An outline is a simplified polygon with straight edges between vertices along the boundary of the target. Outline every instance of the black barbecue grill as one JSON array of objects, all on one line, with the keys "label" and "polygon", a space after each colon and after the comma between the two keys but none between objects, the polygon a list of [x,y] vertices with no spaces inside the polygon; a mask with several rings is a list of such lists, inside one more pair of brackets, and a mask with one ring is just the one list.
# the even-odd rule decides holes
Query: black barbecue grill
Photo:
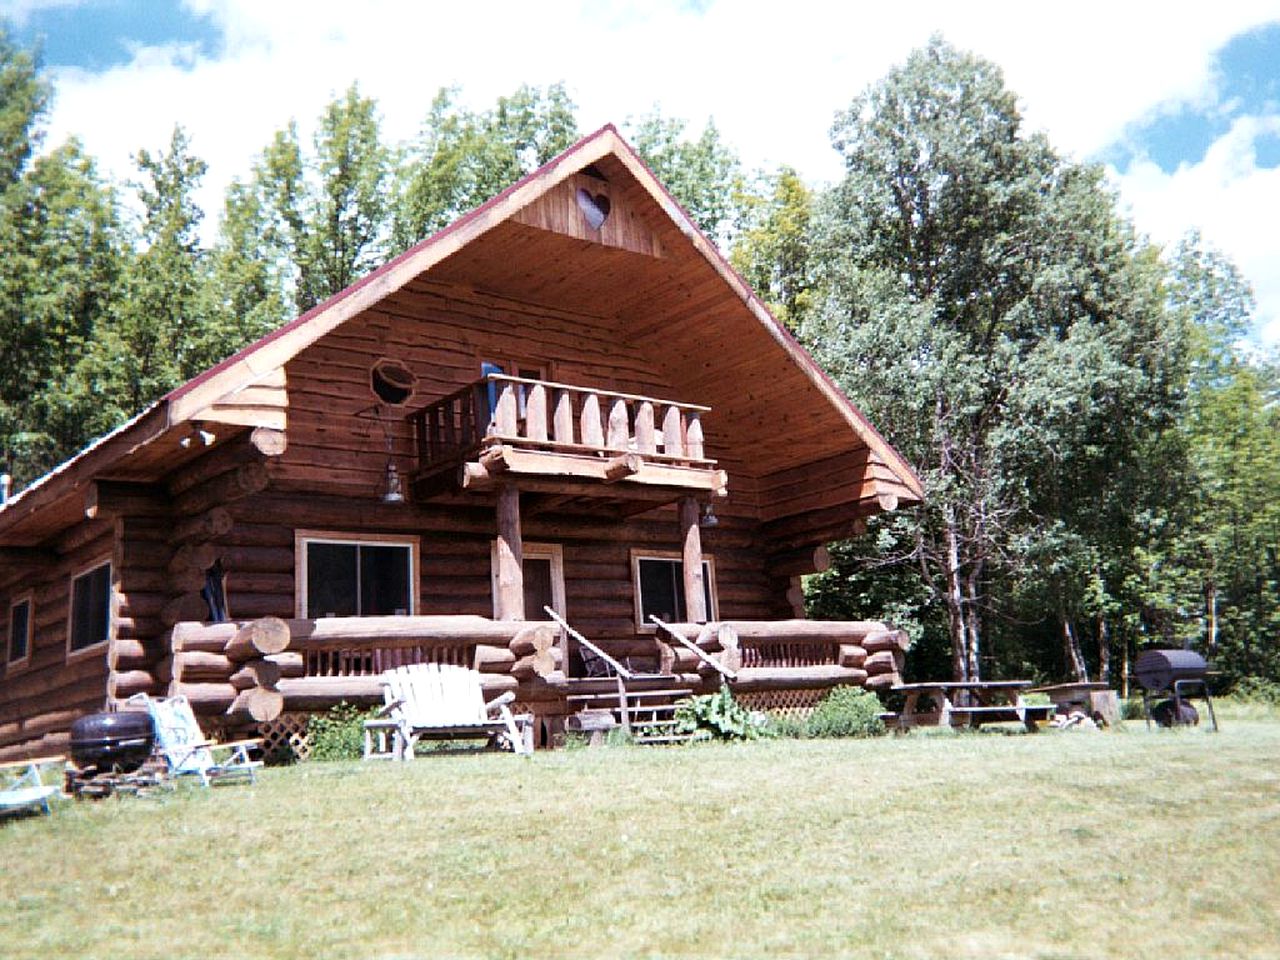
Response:
[{"label": "black barbecue grill", "polygon": [[[1207,706],[1213,730],[1218,729],[1207,681],[1208,663],[1198,652],[1181,649],[1155,649],[1143,652],[1136,661],[1134,670],[1138,683],[1142,686],[1144,708],[1148,727],[1153,719],[1162,726],[1198,723],[1199,716],[1194,707],[1185,700],[1196,693],[1203,698]],[[1151,707],[1151,697],[1167,696],[1171,698]]]}]

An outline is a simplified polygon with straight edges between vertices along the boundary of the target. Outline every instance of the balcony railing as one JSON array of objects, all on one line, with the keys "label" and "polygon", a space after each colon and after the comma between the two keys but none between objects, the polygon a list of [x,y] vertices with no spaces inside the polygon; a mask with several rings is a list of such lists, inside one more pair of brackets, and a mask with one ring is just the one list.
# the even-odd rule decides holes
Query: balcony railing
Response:
[{"label": "balcony railing", "polygon": [[419,476],[465,461],[487,446],[504,445],[523,450],[537,450],[574,455],[605,456],[634,453],[653,463],[708,469],[714,462],[705,458],[701,415],[711,409],[700,405],[499,374],[492,374],[410,414],[418,451]]}]

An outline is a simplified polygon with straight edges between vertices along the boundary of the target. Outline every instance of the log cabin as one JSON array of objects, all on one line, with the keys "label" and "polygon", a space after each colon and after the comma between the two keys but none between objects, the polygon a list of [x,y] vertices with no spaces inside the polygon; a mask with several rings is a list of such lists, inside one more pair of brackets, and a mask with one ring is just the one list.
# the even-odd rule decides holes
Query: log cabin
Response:
[{"label": "log cabin", "polygon": [[805,621],[799,577],[826,566],[825,543],[858,532],[870,515],[920,502],[922,484],[906,463],[776,320],[611,125],[604,127],[436,235],[177,389],[0,506],[0,759],[61,749],[76,716],[119,706],[133,693],[186,694],[213,734],[257,723],[280,738],[297,737],[306,714],[337,703],[379,703],[378,673],[399,663],[456,662],[481,669],[487,689],[516,691],[519,709],[534,714],[540,747],[554,743],[577,712],[614,689],[621,669],[635,688],[689,694],[729,681],[740,698],[761,707],[805,708],[837,683],[885,687],[897,680],[905,641],[887,623]]}]

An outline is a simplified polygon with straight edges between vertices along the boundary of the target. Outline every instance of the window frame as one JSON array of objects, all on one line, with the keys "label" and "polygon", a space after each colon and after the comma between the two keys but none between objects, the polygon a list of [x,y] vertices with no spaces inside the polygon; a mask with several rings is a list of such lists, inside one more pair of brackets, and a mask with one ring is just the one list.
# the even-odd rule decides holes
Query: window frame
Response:
[{"label": "window frame", "polygon": [[[522,543],[522,560],[531,558],[542,559],[549,559],[551,563],[552,606],[556,613],[567,619],[562,545],[558,543]],[[490,541],[491,551],[491,592],[493,603],[494,619],[498,619],[498,543],[495,539]],[[530,611],[525,610],[526,620],[536,620],[541,618],[530,616]]]},{"label": "window frame", "polygon": [[[683,554],[678,551],[631,549],[630,553],[631,581],[633,596],[633,610],[636,627],[641,633],[656,633],[657,629],[656,625],[644,622],[641,591],[640,564],[641,560],[669,561],[683,564]],[[716,582],[716,572],[715,555],[704,552],[702,559],[704,567],[704,577],[710,601],[710,608],[708,612],[708,622],[719,621],[719,603]],[[685,615],[682,610],[680,623]]]},{"label": "window frame", "polygon": [[[6,629],[5,666],[6,670],[12,672],[24,669],[30,664],[35,631],[35,614],[34,591],[28,591],[11,599]],[[13,614],[15,609],[24,603],[28,605],[27,617],[25,654],[19,658],[13,658]]]},{"label": "window frame", "polygon": [[[415,535],[370,533],[366,534],[353,534],[339,531],[317,530],[295,530],[294,542],[295,568],[295,615],[300,619],[307,619],[308,544],[315,543],[355,546],[403,546],[408,548],[409,564],[410,607],[406,615],[414,616],[421,607],[420,562],[420,537]],[[359,616],[376,616],[371,614],[360,614]]]},{"label": "window frame", "polygon": [[[115,628],[117,611],[115,573],[111,558],[107,556],[80,568],[71,574],[69,579],[65,655],[68,662],[90,656],[106,648],[111,641]],[[81,647],[73,647],[75,628],[75,583],[105,567],[107,571],[108,586],[107,599],[107,621],[104,639]]]}]

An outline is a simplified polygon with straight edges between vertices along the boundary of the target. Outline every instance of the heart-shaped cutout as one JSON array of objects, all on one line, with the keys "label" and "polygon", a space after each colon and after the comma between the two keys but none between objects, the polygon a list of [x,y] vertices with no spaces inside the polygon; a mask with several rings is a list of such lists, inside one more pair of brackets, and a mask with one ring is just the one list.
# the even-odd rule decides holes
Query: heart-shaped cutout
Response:
[{"label": "heart-shaped cutout", "polygon": [[609,198],[601,193],[593,195],[585,189],[579,188],[576,195],[578,205],[589,227],[593,230],[599,230],[607,218],[611,209],[611,204]]}]

